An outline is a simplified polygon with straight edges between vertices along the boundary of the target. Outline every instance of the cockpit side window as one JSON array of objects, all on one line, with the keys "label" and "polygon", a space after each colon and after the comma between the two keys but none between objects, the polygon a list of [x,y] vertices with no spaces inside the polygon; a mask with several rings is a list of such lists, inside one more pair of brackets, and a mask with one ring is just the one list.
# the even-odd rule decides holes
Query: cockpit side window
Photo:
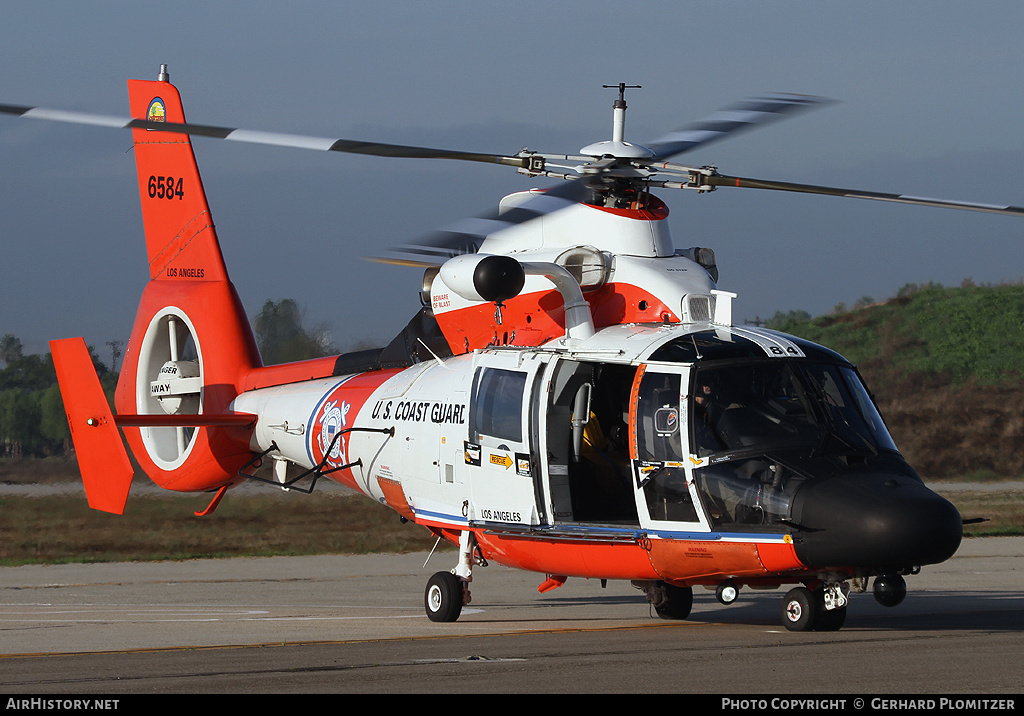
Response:
[{"label": "cockpit side window", "polygon": [[644,376],[639,389],[638,398],[638,413],[637,436],[638,457],[642,460],[665,461],[681,461],[683,456],[679,416],[680,398],[680,375],[673,373],[657,373],[647,372]]}]

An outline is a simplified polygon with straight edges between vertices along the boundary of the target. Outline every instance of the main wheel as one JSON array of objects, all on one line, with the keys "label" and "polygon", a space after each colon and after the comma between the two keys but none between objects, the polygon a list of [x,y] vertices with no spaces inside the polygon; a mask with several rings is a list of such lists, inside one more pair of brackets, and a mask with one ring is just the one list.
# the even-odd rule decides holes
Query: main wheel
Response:
[{"label": "main wheel", "polygon": [[661,605],[655,605],[655,612],[663,619],[683,620],[687,618],[692,610],[693,594],[691,587],[678,587],[664,582],[663,587],[665,595],[665,599]]},{"label": "main wheel", "polygon": [[803,587],[797,587],[789,591],[783,600],[781,613],[783,623],[789,631],[809,631],[813,629],[818,619],[819,612],[824,608],[811,590]]},{"label": "main wheel", "polygon": [[836,631],[840,630],[845,622],[847,609],[846,606],[832,610],[822,609],[813,628],[817,631]]},{"label": "main wheel", "polygon": [[431,621],[440,622],[454,622],[459,618],[463,604],[463,588],[461,580],[450,572],[438,572],[431,577],[426,586],[424,601],[427,615]]}]

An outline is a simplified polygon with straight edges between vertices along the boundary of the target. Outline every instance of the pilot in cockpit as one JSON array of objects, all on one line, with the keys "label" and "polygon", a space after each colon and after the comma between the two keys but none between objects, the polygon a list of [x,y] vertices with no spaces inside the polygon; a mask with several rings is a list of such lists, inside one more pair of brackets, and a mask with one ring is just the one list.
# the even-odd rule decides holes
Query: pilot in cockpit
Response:
[{"label": "pilot in cockpit", "polygon": [[694,432],[698,454],[703,456],[722,450],[725,446],[717,432],[717,425],[724,407],[719,402],[714,379],[710,376],[698,376],[694,391],[694,414],[693,418]]}]

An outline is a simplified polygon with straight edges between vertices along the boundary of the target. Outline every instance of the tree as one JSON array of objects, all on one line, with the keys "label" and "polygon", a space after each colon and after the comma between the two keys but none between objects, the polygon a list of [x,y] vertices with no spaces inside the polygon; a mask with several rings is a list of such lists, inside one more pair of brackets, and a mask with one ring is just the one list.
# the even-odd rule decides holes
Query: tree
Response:
[{"label": "tree", "polygon": [[35,394],[13,388],[0,392],[0,449],[5,456],[17,458],[34,453],[40,442],[38,429],[40,414],[40,407]]},{"label": "tree", "polygon": [[[10,333],[0,339],[0,358],[6,365],[0,371],[0,456],[17,458],[58,454],[67,455],[71,450],[70,433],[51,354],[39,355],[22,355],[22,343]],[[109,372],[90,345],[89,352],[108,400],[112,400],[117,374]]]},{"label": "tree", "polygon": [[778,311],[770,318],[765,321],[765,326],[772,329],[784,332],[792,332],[793,328],[797,325],[811,321],[812,317],[807,311],[801,310],[793,310],[786,312]]},{"label": "tree", "polygon": [[11,359],[4,370],[0,371],[0,390],[11,389],[18,389],[28,392],[42,390],[56,383],[56,375],[51,355],[42,356],[34,354]]},{"label": "tree", "polygon": [[66,455],[71,451],[71,435],[59,386],[53,385],[42,392],[39,402],[40,411],[39,430],[40,435],[54,452],[59,451]]},{"label": "tree", "polygon": [[326,328],[310,331],[303,326],[303,312],[293,299],[283,299],[277,302],[267,300],[254,321],[255,336],[264,364],[269,365],[295,361],[331,355],[336,352],[330,344]]},{"label": "tree", "polygon": [[6,366],[10,365],[12,361],[22,357],[23,346],[20,340],[12,334],[8,333],[3,336],[0,340],[0,359]]}]

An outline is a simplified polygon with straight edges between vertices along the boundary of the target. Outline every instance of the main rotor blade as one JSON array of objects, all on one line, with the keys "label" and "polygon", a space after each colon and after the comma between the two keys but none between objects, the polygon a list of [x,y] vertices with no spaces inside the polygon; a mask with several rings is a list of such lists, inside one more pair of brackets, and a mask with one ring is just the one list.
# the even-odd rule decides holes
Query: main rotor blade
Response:
[{"label": "main rotor blade", "polygon": [[771,94],[760,97],[750,98],[720,110],[697,122],[678,129],[643,145],[653,151],[655,156],[645,162],[663,160],[667,158],[722,139],[735,133],[770,123],[788,116],[835,102],[829,99],[815,96],[794,94]]},{"label": "main rotor blade", "polygon": [[725,175],[714,174],[701,177],[701,181],[710,186],[749,188],[773,190],[864,199],[925,206],[976,211],[1009,215],[1024,216],[1024,207],[1005,205],[998,205],[923,197],[909,195],[853,190],[822,186],[727,176]]},{"label": "main rotor blade", "polygon": [[367,258],[377,262],[420,267],[439,266],[450,258],[469,253],[476,253],[488,236],[568,207],[583,200],[589,192],[584,178],[569,181],[536,194],[513,208],[502,211],[494,210],[478,216],[464,219],[425,235],[410,243],[401,245]]},{"label": "main rotor blade", "polygon": [[17,105],[0,104],[0,113],[10,114],[26,118],[66,122],[114,128],[155,130],[235,141],[286,147],[400,158],[418,158],[447,159],[497,164],[528,168],[530,161],[528,157],[498,155],[344,139],[338,139],[187,123],[162,122]]}]

